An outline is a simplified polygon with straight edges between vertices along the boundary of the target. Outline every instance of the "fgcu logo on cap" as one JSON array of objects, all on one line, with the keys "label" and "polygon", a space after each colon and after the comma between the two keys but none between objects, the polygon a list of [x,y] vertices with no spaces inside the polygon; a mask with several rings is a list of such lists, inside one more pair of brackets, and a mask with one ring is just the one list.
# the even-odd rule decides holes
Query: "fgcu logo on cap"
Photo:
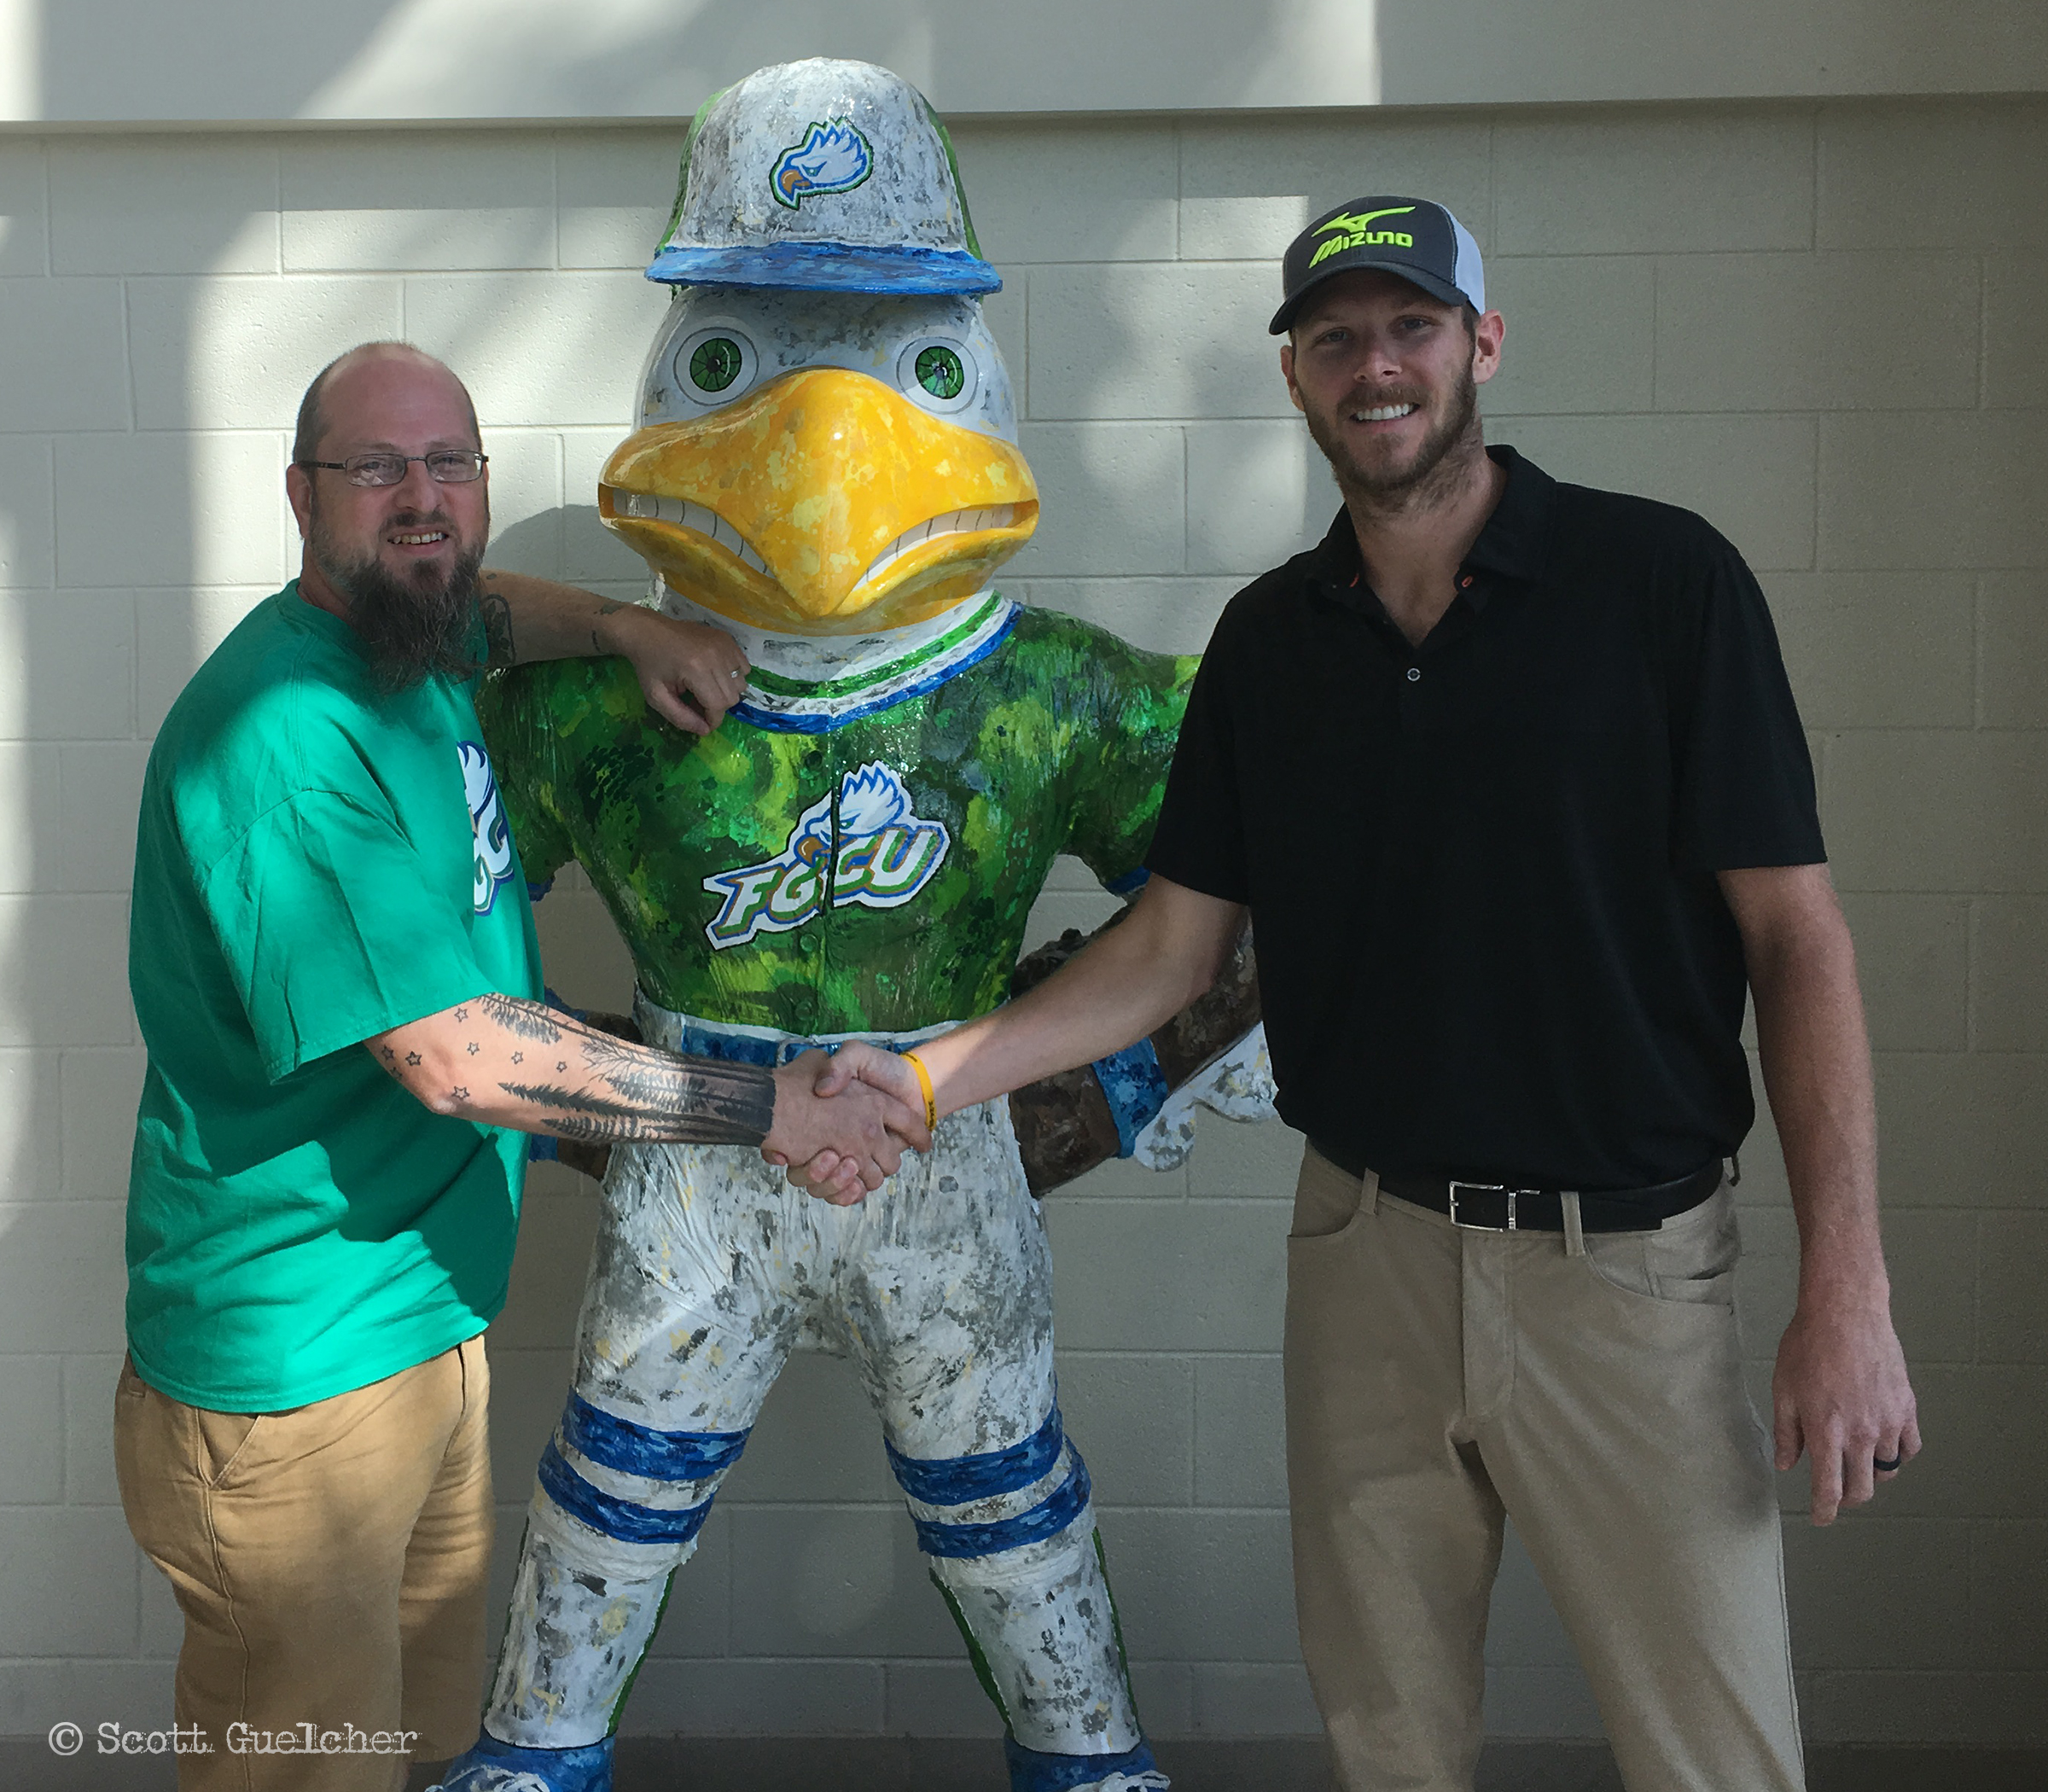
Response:
[{"label": "fgcu logo on cap", "polygon": [[1412,234],[1392,230],[1372,230],[1370,226],[1377,218],[1411,213],[1417,208],[1409,206],[1356,214],[1341,213],[1318,227],[1317,234],[1337,232],[1318,246],[1308,264],[1311,269],[1333,254],[1366,246],[1394,246],[1410,249],[1415,246]]},{"label": "fgcu logo on cap", "polygon": [[950,850],[950,833],[944,824],[916,817],[910,793],[897,771],[878,760],[844,775],[835,795],[827,795],[800,815],[781,853],[765,862],[703,878],[702,887],[723,899],[719,912],[705,930],[714,950],[746,944],[759,934],[794,931],[822,912],[825,905],[892,909],[907,904],[932,880]]},{"label": "fgcu logo on cap", "polygon": [[777,202],[794,211],[805,197],[847,192],[865,183],[873,169],[873,154],[867,138],[845,118],[811,122],[804,140],[780,154],[771,170],[771,188]]}]

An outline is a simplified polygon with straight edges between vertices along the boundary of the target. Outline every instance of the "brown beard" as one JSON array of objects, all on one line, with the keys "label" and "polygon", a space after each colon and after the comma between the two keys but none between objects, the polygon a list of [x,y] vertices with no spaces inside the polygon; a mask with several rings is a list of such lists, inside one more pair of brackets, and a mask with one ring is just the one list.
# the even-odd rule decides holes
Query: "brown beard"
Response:
[{"label": "brown beard", "polygon": [[[1453,453],[1469,439],[1475,448],[1480,445],[1476,384],[1468,364],[1463,369],[1441,421],[1427,434],[1411,463],[1396,471],[1383,471],[1364,467],[1353,455],[1334,416],[1324,417],[1304,407],[1309,433],[1330,464],[1338,486],[1348,501],[1355,496],[1370,508],[1404,507],[1418,500],[1427,503],[1440,485],[1457,485],[1463,457]],[[1395,393],[1373,399],[1374,404],[1422,401],[1421,393]]]},{"label": "brown beard", "polygon": [[[322,574],[350,603],[348,619],[369,660],[377,686],[392,695],[409,689],[436,672],[464,680],[483,669],[487,652],[480,606],[481,547],[466,550],[445,569],[422,563],[409,579],[390,572],[374,552],[359,559],[348,559],[323,523],[316,498],[310,521],[308,554]],[[429,513],[401,512],[392,525],[402,529],[453,527],[439,509]]]}]

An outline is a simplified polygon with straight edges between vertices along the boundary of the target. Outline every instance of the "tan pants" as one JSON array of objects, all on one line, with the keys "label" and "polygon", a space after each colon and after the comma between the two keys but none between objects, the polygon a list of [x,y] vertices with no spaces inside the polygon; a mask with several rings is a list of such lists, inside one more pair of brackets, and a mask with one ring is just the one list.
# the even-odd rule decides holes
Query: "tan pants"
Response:
[{"label": "tan pants", "polygon": [[174,1690],[177,1724],[198,1729],[214,1752],[179,1754],[179,1792],[398,1792],[411,1757],[444,1759],[469,1746],[478,1728],[492,1514],[486,1423],[488,1371],[480,1336],[410,1370],[352,1392],[288,1411],[259,1416],[210,1411],[171,1399],[125,1366],[116,1394],[116,1465],[127,1521],[143,1549],[170,1578],[186,1623]]},{"label": "tan pants", "polygon": [[1469,1792],[1481,1743],[1484,1632],[1506,1516],[1511,1516],[1581,1657],[1630,1792],[1796,1792],[1803,1782],[1783,1593],[1779,1524],[1766,1440],[1743,1385],[1731,1285],[1738,1245],[1728,1188],[1656,1232],[1593,1235],[1469,1231],[1378,1191],[1309,1151],[1301,1170],[1290,1242],[1285,1351],[1288,1451],[1296,1589],[1303,1651],[1347,1792]]}]

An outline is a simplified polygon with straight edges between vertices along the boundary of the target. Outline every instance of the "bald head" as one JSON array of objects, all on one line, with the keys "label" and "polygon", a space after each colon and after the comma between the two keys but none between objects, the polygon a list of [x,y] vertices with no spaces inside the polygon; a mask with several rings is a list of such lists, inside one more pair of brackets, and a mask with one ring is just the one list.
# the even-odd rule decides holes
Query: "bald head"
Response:
[{"label": "bald head", "polygon": [[366,397],[386,389],[396,392],[415,387],[438,393],[451,389],[458,396],[471,444],[481,446],[474,404],[462,382],[442,361],[410,345],[395,341],[373,341],[350,349],[325,366],[305,389],[298,413],[292,457],[295,463],[322,458],[321,445],[328,431],[334,403],[347,387],[367,387]]}]

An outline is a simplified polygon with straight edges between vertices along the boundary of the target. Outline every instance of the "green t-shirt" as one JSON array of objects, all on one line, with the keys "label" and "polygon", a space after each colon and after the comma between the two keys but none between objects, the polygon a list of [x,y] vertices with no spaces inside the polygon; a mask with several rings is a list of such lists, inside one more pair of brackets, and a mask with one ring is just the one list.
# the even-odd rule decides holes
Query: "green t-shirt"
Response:
[{"label": "green t-shirt", "polygon": [[291,1407],[356,1388],[428,1359],[481,1330],[503,1304],[523,1183],[527,1136],[432,1113],[380,1068],[359,1041],[491,990],[537,998],[543,990],[530,905],[468,685],[438,675],[397,696],[380,692],[349,626],[300,598],[296,582],[257,608],[207,660],[170,712],[150,755],[141,807],[131,932],[130,982],[149,1059],[134,1143],[127,1221],[128,1339],[139,1374],[173,1398],[210,1409],[247,1411]]}]

